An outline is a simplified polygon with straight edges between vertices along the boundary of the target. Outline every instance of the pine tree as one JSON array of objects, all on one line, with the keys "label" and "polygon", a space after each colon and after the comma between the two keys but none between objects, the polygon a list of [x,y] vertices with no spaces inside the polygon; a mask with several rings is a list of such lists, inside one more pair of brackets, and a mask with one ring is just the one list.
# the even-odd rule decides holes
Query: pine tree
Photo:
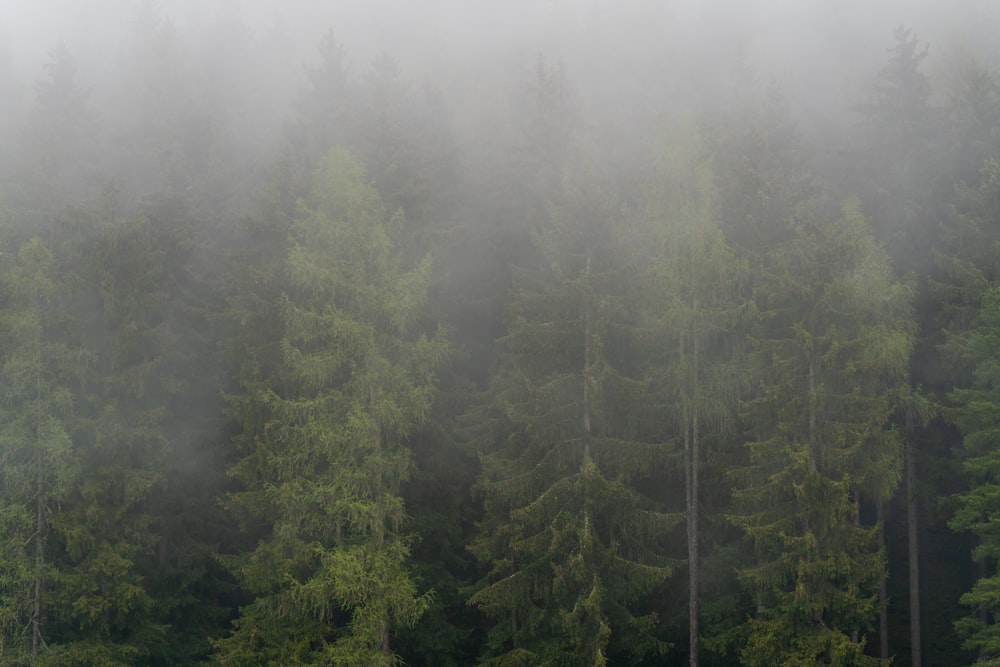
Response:
[{"label": "pine tree", "polygon": [[[944,338],[939,350],[948,392],[944,416],[959,429],[964,439],[960,458],[968,489],[957,496],[958,506],[948,525],[953,529],[972,532],[978,539],[972,555],[980,564],[980,577],[962,598],[962,604],[971,607],[971,615],[956,622],[956,629],[965,639],[965,648],[975,651],[983,664],[998,664],[997,633],[992,621],[996,608],[995,589],[997,577],[990,567],[996,556],[995,536],[989,525],[997,492],[992,481],[996,464],[989,443],[996,426],[996,392],[995,363],[998,302],[997,285],[1000,280],[1000,266],[998,262],[996,221],[1000,219],[1000,164],[995,157],[985,157],[975,180],[957,185],[952,214],[943,234],[936,278],[931,284],[935,302],[937,321],[943,326]],[[992,81],[993,96],[998,90]]]},{"label": "pine tree", "polygon": [[934,173],[930,169],[931,151],[937,130],[937,112],[930,104],[932,90],[929,77],[922,70],[929,51],[910,30],[900,26],[893,31],[894,45],[888,50],[889,60],[879,73],[872,101],[861,108],[867,123],[866,143],[869,153],[858,171],[867,181],[859,184],[866,193],[877,239],[886,245],[898,267],[904,270],[920,267],[917,263],[926,259],[935,235],[932,195],[935,191]]},{"label": "pine tree", "polygon": [[291,227],[291,241],[278,283],[284,287],[272,308],[281,334],[272,356],[246,357],[239,391],[230,397],[230,411],[241,432],[237,439],[242,456],[231,472],[246,488],[232,495],[229,503],[251,521],[265,523],[266,532],[254,551],[227,559],[232,571],[256,598],[243,608],[232,636],[219,642],[219,660],[231,664],[396,664],[390,637],[396,628],[413,624],[428,606],[427,594],[420,594],[408,569],[409,541],[403,530],[405,510],[399,493],[410,467],[406,441],[428,417],[435,390],[435,374],[447,350],[438,331],[420,331],[416,325],[426,296],[429,261],[408,268],[400,262],[401,216],[390,216],[356,160],[343,150],[333,150],[316,172],[310,197],[301,204]]},{"label": "pine tree", "polygon": [[52,253],[37,237],[24,244],[14,258],[0,257],[7,265],[2,277],[3,310],[0,318],[0,403],[4,415],[0,422],[0,564],[0,659],[5,664],[26,664],[49,648],[48,615],[48,593],[55,580],[49,539],[51,519],[68,496],[79,470],[66,424],[71,420],[74,407],[69,381],[80,357],[56,337],[59,330],[58,285]]},{"label": "pine tree", "polygon": [[[877,239],[886,246],[898,275],[917,275],[918,302],[924,301],[926,267],[933,263],[933,250],[942,228],[938,221],[948,218],[947,203],[951,198],[953,185],[946,177],[945,157],[950,149],[941,110],[932,104],[935,91],[925,69],[930,49],[910,30],[902,26],[895,27],[887,61],[878,73],[871,102],[861,107],[865,122],[863,158],[856,164],[854,189],[862,193]],[[913,665],[924,665],[924,630],[935,620],[924,613],[921,605],[928,593],[922,587],[921,563],[928,558],[920,549],[931,530],[933,499],[923,491],[922,471],[945,469],[946,451],[934,452],[935,443],[941,441],[914,420],[913,410],[902,410],[898,418],[901,433],[905,437],[904,472],[906,490],[899,500],[906,517],[910,658]],[[920,386],[936,382],[933,348],[938,329],[927,317],[921,319],[905,396],[919,399],[909,407],[914,408],[920,403]],[[885,514],[890,526],[894,514],[891,510]]]},{"label": "pine tree", "polygon": [[[679,440],[683,446],[688,583],[689,664],[699,665],[701,600],[701,507],[705,503],[700,489],[705,444],[721,445],[732,438],[740,380],[728,341],[746,314],[737,297],[744,271],[724,238],[717,220],[719,206],[712,172],[712,158],[698,132],[679,124],[664,147],[650,195],[648,231],[643,235],[643,250],[648,254],[648,294],[644,306],[650,329],[645,354],[656,416],[664,440]],[[727,506],[728,497],[714,499]]]},{"label": "pine tree", "polygon": [[879,664],[877,659],[866,657],[857,631],[866,629],[875,617],[883,555],[876,547],[876,527],[860,525],[858,498],[873,487],[872,475],[879,479],[884,495],[898,479],[902,462],[899,441],[884,431],[906,370],[913,339],[910,289],[892,280],[887,260],[854,202],[846,204],[839,218],[825,220],[815,204],[803,205],[792,224],[792,236],[771,254],[774,270],[759,298],[764,321],[755,337],[761,375],[759,391],[747,409],[753,439],[748,443],[750,466],[736,473],[741,483],[732,520],[745,530],[754,545],[757,563],[744,568],[740,576],[756,598],[757,612],[748,622],[749,639],[740,656],[746,664],[814,664],[817,660],[843,664]]},{"label": "pine tree", "polygon": [[158,608],[152,593],[151,573],[156,572],[167,518],[163,513],[164,490],[182,438],[170,425],[185,385],[178,320],[187,263],[184,258],[193,235],[182,216],[173,217],[169,205],[121,214],[110,195],[100,209],[79,209],[61,230],[59,258],[69,275],[66,298],[74,343],[87,351],[87,364],[74,387],[78,400],[69,428],[80,455],[80,477],[57,521],[52,522],[54,538],[62,555],[52,599],[52,626],[58,629],[58,645],[45,664],[155,664],[169,637],[169,612]]},{"label": "pine tree", "polygon": [[77,61],[66,44],[61,42],[49,50],[49,61],[44,66],[46,75],[35,82],[35,100],[22,148],[23,163],[19,165],[18,174],[20,187],[18,207],[34,226],[34,230],[47,229],[54,221],[55,214],[66,204],[78,201],[93,184],[97,123],[88,102],[89,90],[83,89],[77,79]]},{"label": "pine tree", "polygon": [[506,334],[500,341],[503,364],[493,380],[478,445],[483,454],[484,518],[471,548],[486,574],[473,588],[470,602],[493,619],[482,665],[600,665],[665,653],[669,645],[658,637],[648,599],[670,575],[664,545],[678,519],[638,490],[654,471],[664,469],[669,447],[639,439],[643,384],[629,354],[636,337],[636,304],[627,287],[637,268],[627,254],[630,237],[613,193],[606,191],[591,148],[579,137],[565,77],[540,60],[532,93],[535,102],[525,128],[526,147],[518,154],[523,167],[515,201],[506,204],[520,229],[532,230],[533,248],[519,257]]},{"label": "pine tree", "polygon": [[641,612],[637,602],[653,592],[669,575],[663,545],[678,517],[669,515],[637,490],[638,481],[665,465],[668,447],[638,441],[635,423],[642,382],[622,371],[630,318],[619,255],[612,237],[616,222],[608,209],[580,203],[543,233],[544,268],[535,276],[524,275],[512,304],[512,324],[503,342],[508,360],[494,387],[493,430],[497,439],[484,461],[485,521],[472,550],[488,570],[470,601],[496,620],[483,664],[607,664],[609,654],[631,658],[665,651],[668,645],[655,636],[655,614]]},{"label": "pine tree", "polygon": [[[996,450],[995,443],[1000,423],[1000,376],[997,365],[1000,353],[1000,291],[995,285],[985,293],[978,326],[965,334],[953,337],[949,344],[952,352],[974,367],[971,386],[953,389],[949,394],[951,405],[948,414],[963,434],[963,467],[971,482],[969,490],[958,495],[958,507],[949,524],[953,529],[973,532],[980,539],[972,554],[975,559],[986,564],[995,562],[1000,555],[1000,536],[996,531],[997,509],[1000,504],[1000,487],[995,480],[1000,466],[1000,455]],[[1000,630],[995,621],[1000,610],[1000,575],[992,568],[974,584],[973,588],[962,596],[961,603],[971,609],[971,614],[957,623],[958,630],[966,639],[964,647],[977,653],[976,665],[1000,665]]]},{"label": "pine tree", "polygon": [[295,155],[303,160],[307,171],[311,173],[326,153],[335,147],[349,146],[352,132],[356,125],[355,111],[352,105],[354,86],[349,75],[344,47],[332,31],[328,31],[322,38],[318,48],[319,60],[315,65],[306,68],[307,84],[295,101],[296,117],[287,127],[286,133]]}]

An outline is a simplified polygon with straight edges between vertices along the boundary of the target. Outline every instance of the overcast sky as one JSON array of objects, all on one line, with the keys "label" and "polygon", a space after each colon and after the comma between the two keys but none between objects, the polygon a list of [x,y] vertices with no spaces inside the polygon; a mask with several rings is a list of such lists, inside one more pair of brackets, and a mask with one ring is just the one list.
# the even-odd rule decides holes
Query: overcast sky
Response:
[{"label": "overcast sky", "polygon": [[[614,99],[628,94],[633,104],[641,101],[642,87],[654,85],[682,96],[694,89],[725,85],[737,67],[748,67],[760,77],[779,83],[797,103],[820,113],[856,102],[876,76],[870,65],[884,59],[895,25],[904,24],[931,46],[930,73],[958,51],[987,52],[987,60],[999,60],[1000,2],[991,0],[532,0],[164,0],[153,5],[176,24],[182,38],[223,50],[237,34],[275,52],[272,57],[287,78],[301,77],[303,64],[313,59],[321,36],[331,28],[347,49],[352,67],[363,70],[379,52],[387,52],[399,59],[409,77],[489,86],[492,76],[524,77],[539,54],[563,63],[589,97]],[[79,61],[79,81],[100,88],[104,72],[117,72],[132,21],[145,0],[0,0],[0,46],[6,40],[7,68],[26,98],[32,80],[39,79],[48,48],[64,40]],[[213,57],[202,48],[193,58],[199,60]]]}]

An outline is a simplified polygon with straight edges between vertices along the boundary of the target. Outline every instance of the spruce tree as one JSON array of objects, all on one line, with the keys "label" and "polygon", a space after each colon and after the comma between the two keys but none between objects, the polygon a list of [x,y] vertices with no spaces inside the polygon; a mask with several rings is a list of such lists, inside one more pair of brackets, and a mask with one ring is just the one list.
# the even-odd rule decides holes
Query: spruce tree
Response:
[{"label": "spruce tree", "polygon": [[481,663],[485,665],[601,665],[665,653],[669,646],[656,632],[657,619],[647,602],[671,573],[664,547],[677,518],[640,491],[652,474],[665,468],[670,449],[661,442],[643,442],[640,427],[644,384],[629,352],[637,345],[637,303],[628,286],[637,273],[628,224],[598,167],[597,147],[582,138],[565,75],[540,60],[532,92],[533,103],[525,127],[526,146],[517,154],[523,168],[514,199],[505,203],[513,225],[534,239],[530,251],[520,255],[508,308],[507,334],[499,340],[502,361],[482,413],[479,446],[483,460],[484,518],[471,548],[486,574],[473,588],[470,602],[494,620]]},{"label": "spruce tree", "polygon": [[156,618],[155,605],[144,576],[144,559],[156,549],[158,529],[151,508],[163,482],[171,448],[164,426],[170,414],[169,404],[179,387],[171,376],[167,314],[174,265],[155,218],[132,212],[123,216],[108,199],[100,209],[77,209],[62,228],[59,257],[69,275],[66,293],[74,343],[87,351],[87,361],[74,387],[78,400],[70,430],[80,455],[80,479],[53,528],[62,554],[53,599],[53,625],[59,628],[59,647],[46,664],[146,664],[165,641],[167,626]]},{"label": "spruce tree", "polygon": [[[732,445],[740,381],[739,360],[731,353],[731,338],[739,333],[748,308],[738,300],[744,267],[725,240],[718,222],[719,208],[711,156],[698,131],[680,122],[664,143],[649,195],[647,227],[642,236],[647,271],[644,282],[643,317],[647,330],[643,353],[647,371],[651,423],[659,425],[655,432],[662,441],[676,441],[682,444],[688,577],[689,665],[698,666],[700,650],[701,582],[701,507],[707,503],[700,490],[705,446]],[[712,498],[717,509],[728,506],[730,499],[723,493]],[[722,452],[723,460],[731,458],[731,452]]]},{"label": "spruce tree", "polygon": [[4,414],[0,422],[0,595],[0,660],[5,664],[27,664],[47,650],[52,642],[48,626],[49,590],[54,584],[54,563],[49,540],[53,515],[59,512],[78,476],[78,465],[66,424],[73,418],[74,404],[70,381],[80,357],[59,338],[60,313],[56,269],[52,252],[36,237],[23,245],[13,258],[5,253],[0,281],[2,312],[0,316],[0,402]]},{"label": "spruce tree", "polygon": [[977,327],[964,334],[953,338],[948,344],[951,351],[973,365],[971,386],[955,389],[949,393],[950,408],[948,414],[963,434],[963,467],[970,480],[970,488],[958,495],[958,507],[949,524],[955,530],[971,531],[979,538],[973,552],[974,559],[983,563],[985,573],[961,599],[962,604],[970,608],[970,614],[957,623],[958,630],[965,638],[965,648],[976,651],[976,664],[1000,666],[1000,629],[995,620],[1000,612],[1000,576],[990,564],[1000,559],[1000,535],[996,528],[1000,498],[1000,486],[996,481],[1000,460],[995,444],[1000,427],[1000,375],[997,361],[1000,357],[1000,289],[994,286],[985,293]]},{"label": "spruce tree", "polygon": [[77,202],[95,185],[97,134],[98,126],[89,103],[90,91],[82,87],[77,77],[77,62],[68,46],[62,41],[48,51],[49,61],[44,65],[45,75],[35,82],[35,101],[22,140],[21,163],[17,165],[18,209],[36,231],[48,229],[63,206]]},{"label": "spruce tree", "polygon": [[512,325],[502,342],[507,360],[493,387],[493,442],[485,448],[483,489],[487,514],[472,549],[488,572],[469,601],[495,619],[483,664],[606,664],[611,654],[631,660],[665,651],[668,645],[655,634],[656,616],[637,603],[654,592],[670,574],[663,547],[676,518],[639,492],[640,481],[666,465],[668,446],[640,441],[637,421],[643,384],[627,363],[628,329],[635,327],[624,280],[622,256],[616,252],[614,218],[608,209],[580,203],[567,209],[540,238],[545,265],[537,273],[521,275],[511,307]]},{"label": "spruce tree", "polygon": [[867,220],[850,202],[834,220],[822,215],[816,204],[803,205],[792,222],[790,238],[771,253],[773,270],[758,298],[763,321],[754,338],[761,373],[757,395],[746,405],[752,440],[748,444],[750,464],[736,473],[740,483],[732,519],[752,540],[757,561],[740,573],[758,608],[747,624],[748,641],[740,655],[748,665],[837,663],[841,664],[878,664],[878,660],[866,656],[858,632],[868,628],[877,615],[879,581],[884,575],[874,527],[860,524],[858,499],[873,486],[872,475],[881,480],[882,494],[899,478],[902,454],[898,440],[884,432],[908,364],[913,338],[910,290],[890,277],[886,255],[875,242]]},{"label": "spruce tree", "polygon": [[245,486],[228,501],[248,521],[266,526],[255,549],[227,559],[230,569],[256,599],[243,608],[232,635],[218,642],[218,660],[227,664],[396,664],[391,637],[397,627],[412,625],[428,606],[428,596],[419,592],[408,567],[409,546],[400,489],[411,469],[406,441],[428,417],[435,392],[435,375],[448,349],[438,331],[420,331],[420,313],[426,297],[429,260],[410,267],[400,262],[401,215],[389,215],[358,162],[344,150],[332,150],[321,163],[308,198],[300,204],[290,228],[289,248],[278,277],[281,290],[271,308],[280,338],[271,343],[274,354],[266,357],[249,348],[241,373],[240,390],[229,397],[230,412],[240,431],[236,441],[242,456],[230,472]]}]

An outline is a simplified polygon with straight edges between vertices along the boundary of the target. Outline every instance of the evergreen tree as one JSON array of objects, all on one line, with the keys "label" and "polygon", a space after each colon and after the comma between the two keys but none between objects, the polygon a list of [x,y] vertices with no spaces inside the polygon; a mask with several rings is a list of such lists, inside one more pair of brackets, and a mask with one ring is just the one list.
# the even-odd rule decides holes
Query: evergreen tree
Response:
[{"label": "evergreen tree", "polygon": [[178,333],[174,317],[187,266],[184,247],[193,238],[183,221],[166,216],[167,208],[120,214],[110,190],[101,209],[78,209],[61,230],[59,256],[69,275],[66,295],[74,342],[88,351],[86,368],[74,387],[79,400],[69,427],[80,456],[80,483],[74,487],[63,512],[51,523],[61,556],[52,603],[52,623],[58,646],[46,659],[46,664],[155,664],[165,651],[169,631],[167,613],[161,613],[151,592],[150,572],[154,570],[164,529],[161,500],[177,443],[169,425],[178,396],[185,388]]},{"label": "evergreen tree", "polygon": [[627,288],[636,266],[623,251],[629,246],[614,194],[603,191],[595,160],[575,133],[565,79],[540,61],[534,89],[534,113],[526,128],[524,184],[512,213],[534,234],[534,249],[516,272],[507,334],[500,341],[504,362],[494,379],[481,438],[485,516],[472,549],[487,574],[474,588],[470,602],[495,620],[481,664],[499,665],[607,664],[616,660],[634,661],[665,652],[669,645],[656,635],[656,616],[645,603],[670,574],[663,547],[676,518],[639,491],[653,470],[664,467],[669,447],[640,440],[642,382],[628,354],[636,333],[636,305]]},{"label": "evergreen tree", "polygon": [[416,326],[426,295],[429,261],[407,268],[400,261],[401,216],[390,216],[356,160],[342,149],[330,152],[316,172],[310,197],[300,206],[290,230],[290,245],[278,282],[284,287],[272,309],[282,334],[274,356],[245,358],[240,391],[230,397],[230,411],[241,432],[237,439],[243,457],[231,471],[246,489],[232,495],[230,503],[246,517],[268,527],[255,550],[227,559],[232,571],[256,598],[243,608],[232,635],[219,642],[218,660],[227,664],[395,664],[390,637],[396,628],[413,624],[427,607],[428,597],[419,593],[408,568],[409,546],[403,527],[406,512],[399,494],[410,468],[406,441],[428,417],[435,391],[435,375],[447,349],[438,331],[423,332]]},{"label": "evergreen tree", "polygon": [[54,258],[43,242],[36,238],[24,244],[14,258],[0,257],[6,265],[2,278],[3,309],[0,318],[0,402],[4,414],[0,421],[0,564],[0,660],[5,664],[28,664],[47,649],[51,640],[48,630],[48,594],[54,578],[52,550],[49,544],[50,524],[75,483],[78,469],[67,426],[73,415],[73,396],[68,382],[79,356],[57,338],[60,314]]},{"label": "evergreen tree", "polygon": [[[965,648],[974,651],[982,664],[998,664],[1000,657],[994,624],[996,575],[990,566],[996,559],[995,535],[990,523],[997,492],[993,482],[996,462],[989,443],[996,426],[996,390],[995,363],[998,310],[997,284],[1000,279],[997,249],[997,221],[1000,217],[1000,166],[995,156],[984,158],[975,181],[957,185],[952,217],[944,228],[936,278],[931,284],[936,316],[944,331],[944,340],[939,349],[945,387],[949,388],[945,415],[963,435],[963,446],[959,455],[968,488],[958,495],[956,512],[949,522],[951,529],[972,532],[979,540],[971,555],[980,565],[979,579],[962,598],[962,603],[972,608],[972,614],[956,622],[956,628],[965,640]],[[979,81],[988,89],[981,94],[988,99],[996,94],[996,81]],[[978,138],[988,144],[989,131],[983,131]]]},{"label": "evergreen tree", "polygon": [[[712,170],[712,157],[698,133],[681,125],[664,147],[649,201],[650,228],[643,236],[643,251],[648,254],[649,282],[645,308],[650,330],[645,353],[651,393],[655,398],[654,423],[660,423],[660,439],[681,441],[683,448],[688,581],[689,664],[699,665],[701,598],[701,508],[706,502],[700,489],[705,445],[731,445],[740,380],[729,342],[745,313],[737,298],[742,280],[742,265],[728,246],[717,221],[719,207]],[[717,510],[729,504],[728,496],[713,497]]]},{"label": "evergreen tree", "polygon": [[930,104],[932,90],[929,77],[921,70],[929,51],[910,30],[900,26],[893,31],[894,43],[889,50],[889,60],[879,73],[873,100],[860,109],[865,115],[867,132],[864,136],[868,153],[858,173],[867,179],[858,185],[867,196],[867,203],[872,216],[876,237],[885,244],[898,267],[905,271],[920,268],[926,260],[935,235],[935,208],[932,196],[936,191],[935,175],[931,167],[931,152],[936,140],[938,112]]},{"label": "evergreen tree", "polygon": [[48,228],[54,221],[55,214],[66,204],[77,201],[95,184],[96,144],[95,139],[97,124],[88,102],[89,90],[82,88],[77,79],[77,61],[65,43],[61,42],[49,50],[49,61],[44,66],[46,76],[35,82],[35,99],[22,148],[23,164],[19,165],[19,209],[36,230]]},{"label": "evergreen tree", "polygon": [[819,660],[842,664],[879,664],[864,655],[859,635],[875,618],[883,555],[876,546],[876,527],[860,525],[859,497],[873,487],[872,477],[879,479],[884,493],[899,477],[901,454],[898,440],[885,431],[912,349],[913,331],[909,289],[891,279],[885,254],[876,243],[856,203],[848,203],[836,220],[823,219],[815,204],[803,205],[793,222],[791,238],[772,252],[773,271],[758,299],[764,322],[755,336],[761,371],[760,390],[747,407],[753,440],[747,443],[751,463],[737,474],[741,482],[732,519],[752,540],[758,562],[742,569],[741,577],[756,599],[757,613],[748,622],[749,639],[740,656],[747,665],[812,664]]},{"label": "evergreen tree", "polygon": [[312,172],[326,153],[335,147],[350,145],[356,122],[352,100],[354,93],[354,85],[349,76],[344,46],[339,42],[332,31],[328,31],[321,40],[319,47],[319,62],[306,68],[307,84],[295,101],[295,117],[288,127],[286,133],[295,155],[303,160],[308,173]]},{"label": "evergreen tree", "polygon": [[976,664],[1000,666],[1000,628],[996,623],[1000,605],[1000,576],[991,565],[1000,557],[1000,535],[996,530],[998,508],[1000,504],[1000,486],[996,481],[1000,460],[995,444],[1000,422],[1000,378],[997,362],[1000,357],[1000,290],[993,286],[985,293],[978,326],[967,333],[953,338],[949,344],[952,352],[974,367],[971,386],[952,390],[948,396],[953,407],[947,412],[963,434],[963,467],[970,480],[970,488],[958,496],[958,508],[949,524],[953,529],[973,532],[980,539],[973,551],[973,557],[984,564],[985,573],[961,599],[962,604],[971,608],[971,614],[957,624],[959,632],[966,638],[965,647],[976,652]]},{"label": "evergreen tree", "polygon": [[639,441],[636,420],[642,384],[633,374],[625,353],[632,314],[624,288],[623,263],[613,238],[614,219],[608,207],[597,207],[589,201],[566,208],[541,239],[545,266],[535,275],[524,274],[512,303],[512,324],[503,342],[508,360],[495,382],[491,424],[494,439],[484,460],[485,519],[472,550],[488,571],[470,600],[495,620],[483,664],[607,664],[610,655],[633,661],[669,647],[654,635],[656,617],[640,603],[664,581],[671,571],[662,555],[669,530],[678,520],[638,491],[649,474],[665,465],[668,447]]}]

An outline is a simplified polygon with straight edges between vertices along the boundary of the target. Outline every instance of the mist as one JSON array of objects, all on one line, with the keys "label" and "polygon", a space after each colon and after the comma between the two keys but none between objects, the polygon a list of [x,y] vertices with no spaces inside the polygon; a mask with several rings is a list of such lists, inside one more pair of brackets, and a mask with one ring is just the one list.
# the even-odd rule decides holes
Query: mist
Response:
[{"label": "mist", "polygon": [[996,659],[997,513],[1000,299],[1000,4],[986,0],[793,1],[473,0],[71,2],[0,0],[0,663],[14,665],[734,665],[833,664],[964,665]]}]

